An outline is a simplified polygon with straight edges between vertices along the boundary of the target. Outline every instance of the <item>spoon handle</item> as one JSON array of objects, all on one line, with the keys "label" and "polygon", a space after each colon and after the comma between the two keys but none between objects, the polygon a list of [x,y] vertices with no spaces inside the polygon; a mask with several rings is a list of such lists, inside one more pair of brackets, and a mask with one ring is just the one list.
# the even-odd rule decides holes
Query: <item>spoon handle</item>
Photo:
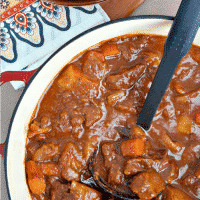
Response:
[{"label": "spoon handle", "polygon": [[189,50],[195,37],[197,32],[200,25],[200,0],[182,0],[176,16],[165,43],[164,50],[164,54],[156,74],[144,104],[141,112],[138,117],[137,124],[142,127],[146,130],[148,130],[159,105],[162,99],[174,73],[181,59]]}]

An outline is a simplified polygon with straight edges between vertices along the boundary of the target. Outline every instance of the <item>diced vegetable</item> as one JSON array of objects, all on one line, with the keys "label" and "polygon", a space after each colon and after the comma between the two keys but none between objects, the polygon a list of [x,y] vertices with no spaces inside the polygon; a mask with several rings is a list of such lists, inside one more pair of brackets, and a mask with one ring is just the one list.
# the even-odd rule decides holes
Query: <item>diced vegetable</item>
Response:
[{"label": "diced vegetable", "polygon": [[169,185],[166,187],[165,193],[164,191],[165,196],[164,194],[165,198],[163,199],[172,200],[195,200],[189,196],[184,192],[180,189],[173,187]]},{"label": "diced vegetable", "polygon": [[105,57],[110,56],[114,56],[120,54],[120,52],[118,48],[117,44],[107,43],[104,45],[103,44],[102,51],[102,52]]},{"label": "diced vegetable", "polygon": [[139,126],[135,126],[132,130],[131,132],[131,136],[132,138],[136,138],[145,139],[146,141],[146,135],[144,130]]},{"label": "diced vegetable", "polygon": [[100,193],[94,189],[91,188],[83,184],[79,183],[75,181],[72,181],[71,185],[71,189],[70,193],[74,194],[75,198],[75,199],[80,200],[101,200],[101,193]]},{"label": "diced vegetable", "polygon": [[179,133],[185,134],[189,134],[191,133],[192,121],[192,119],[188,116],[185,115],[181,116],[178,120],[177,127],[177,131],[178,129]]},{"label": "diced vegetable", "polygon": [[69,91],[78,92],[82,92],[80,93],[88,95],[91,97],[97,96],[98,92],[98,90],[99,82],[90,79],[85,75],[83,73],[78,67],[72,64],[70,64],[62,73],[57,81],[58,85],[64,88]]},{"label": "diced vegetable", "polygon": [[107,99],[108,104],[112,106],[113,105],[118,101],[124,98],[126,94],[126,91],[124,90],[119,90],[121,91],[117,91],[108,96]]},{"label": "diced vegetable", "polygon": [[125,157],[125,156],[136,157],[143,155],[145,152],[145,140],[141,139],[131,139],[133,140],[129,140],[122,142],[120,147],[122,155]]},{"label": "diced vegetable", "polygon": [[159,139],[163,145],[165,145],[171,152],[176,153],[180,152],[182,148],[181,144],[178,142],[174,142],[170,137],[167,132],[168,131],[163,131],[161,134],[161,138]]},{"label": "diced vegetable", "polygon": [[137,194],[141,200],[148,200],[152,199],[165,189],[165,183],[160,174],[156,172],[156,170],[152,168],[150,169],[149,169],[145,172],[140,173],[140,174],[135,176],[130,186],[133,192]]},{"label": "diced vegetable", "polygon": [[45,181],[43,175],[41,171],[37,165],[34,161],[27,161],[26,164],[26,170],[28,177],[28,184],[30,189],[33,193],[38,195],[42,194],[45,190],[46,186]]},{"label": "diced vegetable", "polygon": [[42,172],[44,175],[53,176],[58,176],[60,172],[60,170],[57,164],[55,163],[49,162],[45,162],[40,164],[42,171]]}]

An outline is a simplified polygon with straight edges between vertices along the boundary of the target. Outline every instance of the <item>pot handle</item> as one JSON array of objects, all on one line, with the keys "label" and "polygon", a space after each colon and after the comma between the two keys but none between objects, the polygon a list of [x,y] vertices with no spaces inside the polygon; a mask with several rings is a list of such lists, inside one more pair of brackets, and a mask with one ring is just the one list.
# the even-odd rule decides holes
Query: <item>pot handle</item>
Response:
[{"label": "pot handle", "polygon": [[30,79],[37,70],[36,68],[35,70],[29,71],[8,71],[1,73],[1,81],[0,86],[7,82],[12,81],[23,81],[25,84],[26,85]]}]

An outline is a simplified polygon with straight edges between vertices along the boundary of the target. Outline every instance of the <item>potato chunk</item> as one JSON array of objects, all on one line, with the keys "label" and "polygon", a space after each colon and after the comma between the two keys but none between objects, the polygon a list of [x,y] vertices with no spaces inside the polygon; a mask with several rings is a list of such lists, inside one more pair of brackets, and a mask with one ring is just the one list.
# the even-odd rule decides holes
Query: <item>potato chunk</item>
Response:
[{"label": "potato chunk", "polygon": [[75,181],[72,181],[71,186],[71,188],[70,193],[74,194],[75,198],[75,199],[80,200],[101,200],[101,193],[100,193],[94,189],[91,188],[83,184],[79,183]]},{"label": "potato chunk", "polygon": [[30,189],[33,193],[38,195],[42,194],[45,190],[46,186],[44,177],[41,170],[40,169],[34,161],[27,161],[26,164],[26,170],[28,177],[28,184]]},{"label": "potato chunk", "polygon": [[133,140],[129,140],[122,142],[120,147],[122,155],[125,157],[125,156],[136,157],[143,155],[145,152],[145,141],[142,139],[131,139]]},{"label": "potato chunk", "polygon": [[177,131],[178,129],[179,133],[185,134],[189,134],[191,133],[192,121],[190,117],[185,115],[186,116],[181,116],[178,120],[177,127]]},{"label": "potato chunk", "polygon": [[57,164],[52,162],[45,162],[40,164],[42,171],[42,172],[44,175],[53,176],[58,176],[60,174],[60,170]]},{"label": "potato chunk", "polygon": [[165,193],[164,200],[195,200],[189,196],[184,192],[182,190],[168,185],[166,188]]},{"label": "potato chunk", "polygon": [[137,194],[139,197],[140,198],[144,200],[148,200],[152,199],[158,195],[159,193],[165,189],[165,183],[160,174],[156,172],[156,170],[152,168],[150,169],[147,170],[147,171],[140,174],[134,177],[134,179],[131,184],[130,186],[133,192]]},{"label": "potato chunk", "polygon": [[64,88],[69,91],[72,91],[76,93],[80,93],[85,94],[91,97],[97,96],[98,92],[98,90],[99,82],[90,79],[85,75],[83,73],[78,67],[72,64],[71,64],[67,66],[67,67],[60,75],[58,80],[57,81],[58,85]]}]

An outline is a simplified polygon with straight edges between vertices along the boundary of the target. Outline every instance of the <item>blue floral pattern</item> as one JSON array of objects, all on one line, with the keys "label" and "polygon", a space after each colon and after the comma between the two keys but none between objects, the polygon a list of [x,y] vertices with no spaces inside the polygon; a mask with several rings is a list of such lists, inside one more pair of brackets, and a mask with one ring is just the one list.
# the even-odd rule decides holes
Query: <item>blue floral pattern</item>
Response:
[{"label": "blue floral pattern", "polygon": [[[17,43],[15,38],[19,39],[19,40],[27,43],[34,47],[41,47],[44,43],[44,39],[43,30],[44,26],[41,20],[46,24],[54,27],[61,31],[66,31],[71,28],[70,11],[69,7],[60,6],[41,1],[42,0],[37,0],[31,5],[19,12],[10,17],[5,21],[0,23],[0,34],[1,32],[0,41],[0,46],[1,54],[0,58],[9,63],[16,61],[17,57],[16,47]],[[74,8],[77,9],[88,14],[94,14],[97,10],[95,6],[89,8],[85,7],[78,7]],[[0,6],[10,6],[6,2],[8,0],[2,0]],[[9,50],[9,54],[5,53]]]},{"label": "blue floral pattern", "polygon": [[3,9],[8,8],[10,3],[9,1],[5,0],[1,0],[0,4],[0,8]]},{"label": "blue floral pattern", "polygon": [[2,59],[7,62],[12,62],[16,61],[17,57],[16,46],[16,42],[13,37],[10,33],[8,28],[6,28],[4,22],[0,22],[0,50],[1,54],[0,55],[0,59]]},{"label": "blue floral pattern", "polygon": [[33,12],[31,12],[31,8],[29,6],[22,11],[21,12],[14,15],[7,19],[6,21],[10,26],[10,28],[14,30],[17,33],[22,33],[23,35],[27,33],[27,34],[32,35],[33,35],[33,30],[36,26],[36,19]]},{"label": "blue floral pattern", "polygon": [[7,45],[9,42],[10,35],[8,33],[8,29],[6,28],[4,28],[4,23],[0,23],[0,49],[3,51],[7,50]]}]

